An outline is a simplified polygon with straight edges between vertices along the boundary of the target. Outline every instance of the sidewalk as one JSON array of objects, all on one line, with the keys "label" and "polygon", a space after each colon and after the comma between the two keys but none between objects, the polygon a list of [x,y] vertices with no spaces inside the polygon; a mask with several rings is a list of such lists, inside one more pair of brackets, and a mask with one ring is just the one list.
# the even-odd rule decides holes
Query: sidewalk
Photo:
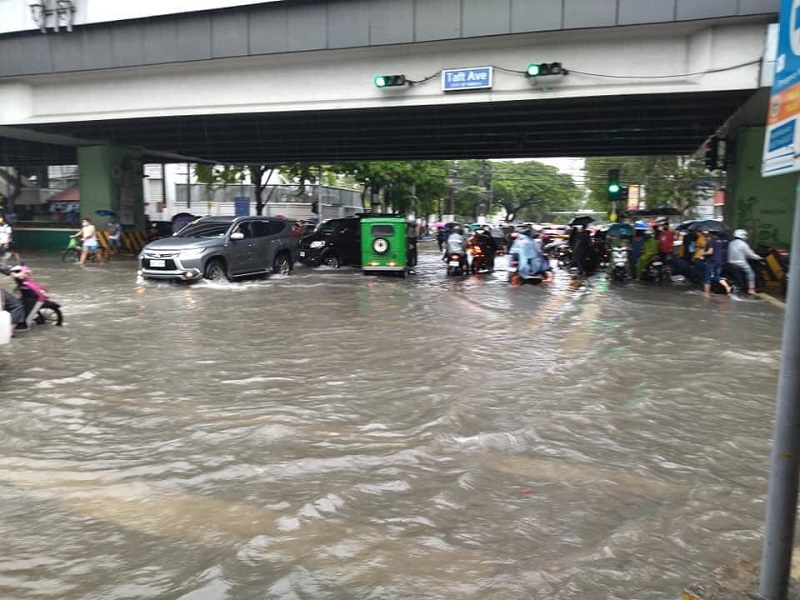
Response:
[{"label": "sidewalk", "polygon": [[[759,581],[759,565],[747,559],[740,559],[734,563],[717,568],[710,574],[707,580],[693,583],[684,590],[681,600],[764,600],[758,593]],[[793,558],[790,584],[786,600],[800,600],[800,582],[797,578],[800,574],[800,559],[797,549]]]}]

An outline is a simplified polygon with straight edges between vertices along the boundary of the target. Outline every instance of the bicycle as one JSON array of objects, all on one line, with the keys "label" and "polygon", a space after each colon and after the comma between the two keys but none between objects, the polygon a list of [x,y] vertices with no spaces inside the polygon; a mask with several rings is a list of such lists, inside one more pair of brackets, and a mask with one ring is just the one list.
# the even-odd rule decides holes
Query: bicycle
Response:
[{"label": "bicycle", "polygon": [[[67,263],[79,263],[82,250],[82,245],[80,240],[74,237],[70,237],[68,244],[62,255],[62,262]],[[99,246],[96,251],[89,251],[86,260],[90,262],[104,262],[107,258],[104,253],[105,249]]]}]

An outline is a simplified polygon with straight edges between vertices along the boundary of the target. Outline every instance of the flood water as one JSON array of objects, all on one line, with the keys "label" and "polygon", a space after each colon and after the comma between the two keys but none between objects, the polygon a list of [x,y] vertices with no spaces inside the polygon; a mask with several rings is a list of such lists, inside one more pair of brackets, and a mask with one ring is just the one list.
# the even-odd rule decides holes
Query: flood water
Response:
[{"label": "flood water", "polygon": [[708,299],[681,286],[609,285],[600,277],[575,290],[562,272],[551,286],[508,287],[502,274],[448,279],[434,249],[427,247],[417,273],[407,279],[365,276],[355,269],[297,269],[294,275],[228,284],[137,283],[133,260],[82,268],[46,254],[22,256],[64,309],[65,327],[32,329],[0,348],[0,598],[64,600],[379,599],[676,599],[682,587],[739,556],[759,559],[784,311],[764,300]]}]

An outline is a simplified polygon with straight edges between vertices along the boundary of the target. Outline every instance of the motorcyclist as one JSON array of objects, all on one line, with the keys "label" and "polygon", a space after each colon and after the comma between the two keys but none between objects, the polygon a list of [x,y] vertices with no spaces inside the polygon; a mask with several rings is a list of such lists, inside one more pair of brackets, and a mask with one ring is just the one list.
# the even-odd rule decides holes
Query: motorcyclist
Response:
[{"label": "motorcyclist", "polygon": [[[14,332],[19,326],[25,323],[25,308],[21,299],[4,289],[0,289],[0,310],[5,310],[9,312],[11,316],[11,323],[10,332],[13,338]],[[0,264],[0,273],[7,275],[11,275],[11,267]]]},{"label": "motorcyclist", "polygon": [[28,266],[20,265],[16,265],[9,270],[17,285],[25,309],[26,323],[30,326],[30,321],[42,305],[48,298],[47,294],[40,284],[33,280],[31,270]]},{"label": "motorcyclist", "polygon": [[751,260],[763,263],[763,259],[752,250],[747,242],[748,234],[746,230],[742,229],[736,229],[733,234],[733,239],[729,242],[727,250],[727,262],[732,265],[743,271],[746,277],[749,295],[754,295],[756,291],[755,283],[756,279],[756,274],[748,261]]},{"label": "motorcyclist", "polygon": [[455,225],[447,239],[446,244],[446,253],[442,260],[448,261],[451,254],[457,254],[462,264],[462,268],[466,271],[468,267],[466,240],[463,234],[463,228],[459,225]]},{"label": "motorcyclist", "polygon": [[523,280],[529,279],[537,275],[541,275],[548,280],[551,278],[551,271],[549,263],[544,255],[540,246],[538,240],[534,239],[535,233],[527,229],[522,231],[513,243],[509,251],[510,255],[516,255],[517,261],[517,275]]},{"label": "motorcyclist", "polygon": [[494,272],[495,260],[498,250],[498,245],[491,232],[491,227],[488,225],[484,225],[480,231],[481,237],[483,241],[487,259],[487,267],[489,272]]}]

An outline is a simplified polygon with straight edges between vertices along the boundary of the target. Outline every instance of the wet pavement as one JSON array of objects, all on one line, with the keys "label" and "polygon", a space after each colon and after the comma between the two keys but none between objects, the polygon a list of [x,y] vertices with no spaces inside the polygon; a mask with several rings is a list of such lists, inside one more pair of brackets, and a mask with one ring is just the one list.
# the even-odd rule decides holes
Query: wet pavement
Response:
[{"label": "wet pavement", "polygon": [[46,254],[23,256],[65,311],[65,327],[32,329],[0,348],[0,538],[0,599],[450,599],[674,599],[688,583],[737,558],[759,559],[783,312],[768,301],[705,297],[680,285],[611,285],[599,276],[576,289],[562,272],[552,285],[508,287],[504,273],[448,279],[435,251],[428,245],[416,274],[406,279],[365,276],[355,269],[297,269],[295,274],[227,284],[138,283],[132,260],[81,268]]}]

